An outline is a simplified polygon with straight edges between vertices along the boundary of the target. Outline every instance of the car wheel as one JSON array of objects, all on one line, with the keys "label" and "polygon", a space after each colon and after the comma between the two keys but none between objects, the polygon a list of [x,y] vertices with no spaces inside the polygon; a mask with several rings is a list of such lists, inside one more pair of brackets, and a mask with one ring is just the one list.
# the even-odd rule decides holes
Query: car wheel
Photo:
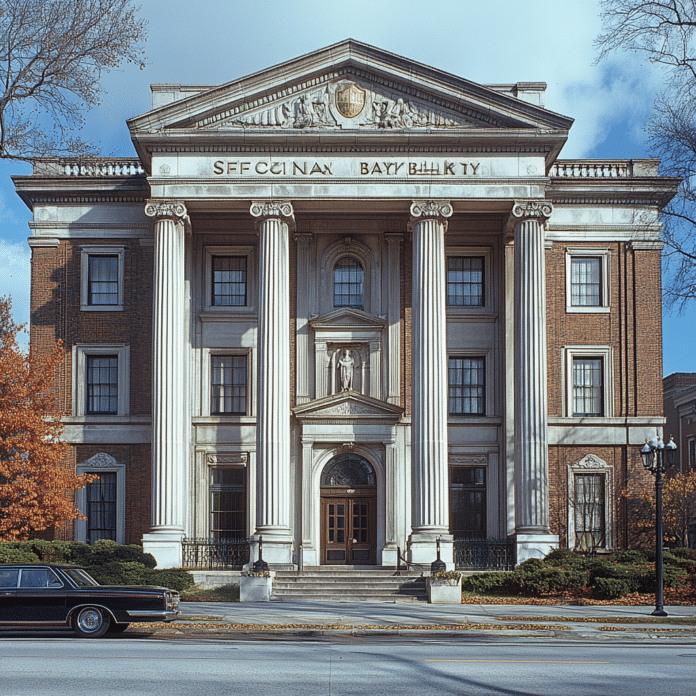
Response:
[{"label": "car wheel", "polygon": [[108,631],[109,633],[114,634],[122,633],[129,627],[130,623],[118,623],[112,622]]},{"label": "car wheel", "polygon": [[85,607],[78,610],[72,619],[72,628],[79,637],[88,638],[97,638],[103,636],[109,629],[111,622],[110,618],[104,610],[97,607]]}]

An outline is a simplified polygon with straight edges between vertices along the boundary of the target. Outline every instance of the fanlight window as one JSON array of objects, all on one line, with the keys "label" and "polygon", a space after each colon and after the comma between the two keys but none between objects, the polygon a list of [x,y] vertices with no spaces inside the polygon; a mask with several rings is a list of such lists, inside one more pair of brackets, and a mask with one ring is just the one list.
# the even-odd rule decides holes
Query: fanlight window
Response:
[{"label": "fanlight window", "polygon": [[362,310],[364,307],[364,271],[362,266],[357,259],[346,257],[339,260],[334,268],[334,308],[348,307]]},{"label": "fanlight window", "polygon": [[321,485],[345,486],[349,487],[375,485],[375,476],[373,468],[368,461],[363,458],[353,454],[344,454],[333,458],[326,466],[322,474],[321,481]]}]

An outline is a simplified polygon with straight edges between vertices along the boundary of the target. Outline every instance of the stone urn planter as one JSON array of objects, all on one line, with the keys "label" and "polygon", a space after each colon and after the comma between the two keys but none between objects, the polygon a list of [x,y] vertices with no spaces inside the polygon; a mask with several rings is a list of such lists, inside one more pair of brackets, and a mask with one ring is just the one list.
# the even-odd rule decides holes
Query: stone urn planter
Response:
[{"label": "stone urn planter", "polygon": [[271,570],[259,573],[249,572],[242,572],[240,579],[240,602],[266,602],[270,601],[272,591],[274,574]]},{"label": "stone urn planter", "polygon": [[428,602],[432,604],[461,604],[461,573],[454,571],[441,571],[426,578],[428,598]]}]

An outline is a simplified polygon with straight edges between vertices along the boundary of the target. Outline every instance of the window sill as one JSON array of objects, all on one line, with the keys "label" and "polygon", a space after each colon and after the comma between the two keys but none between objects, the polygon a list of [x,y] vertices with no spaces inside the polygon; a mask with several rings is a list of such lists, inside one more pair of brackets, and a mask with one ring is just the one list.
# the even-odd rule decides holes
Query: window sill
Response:
[{"label": "window sill", "polygon": [[611,312],[611,306],[584,306],[580,307],[576,306],[566,306],[566,313],[575,314],[607,314]]},{"label": "window sill", "polygon": [[121,312],[125,309],[123,305],[80,305],[80,311],[89,312]]}]

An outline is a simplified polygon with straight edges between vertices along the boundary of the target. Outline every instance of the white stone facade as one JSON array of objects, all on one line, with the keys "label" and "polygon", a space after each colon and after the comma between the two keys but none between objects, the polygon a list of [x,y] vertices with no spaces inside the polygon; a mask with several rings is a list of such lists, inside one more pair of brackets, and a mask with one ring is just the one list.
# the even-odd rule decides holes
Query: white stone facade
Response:
[{"label": "white stone facade", "polygon": [[[181,539],[224,533],[219,500],[243,500],[233,529],[251,540],[253,557],[262,535],[264,559],[277,568],[339,563],[396,566],[398,552],[425,566],[435,559],[437,539],[448,568],[454,564],[453,540],[463,533],[495,539],[517,538],[518,561],[544,554],[560,542],[550,510],[549,448],[634,445],[662,424],[661,413],[615,408],[621,370],[609,345],[568,343],[563,374],[552,374],[546,314],[558,305],[547,298],[548,251],[555,245],[569,246],[563,264],[570,275],[580,260],[603,271],[599,293],[596,315],[620,311],[609,299],[610,244],[639,242],[659,251],[659,212],[675,186],[658,178],[654,161],[585,162],[557,160],[572,121],[540,106],[543,84],[483,87],[353,41],[348,41],[215,89],[154,85],[153,110],[128,122],[140,161],[38,162],[33,177],[17,177],[17,189],[34,211],[30,244],[35,250],[66,242],[84,245],[83,265],[91,255],[115,257],[113,302],[92,315],[124,310],[126,239],[154,249],[152,324],[152,417],[123,407],[116,413],[75,410],[66,420],[66,437],[76,446],[152,446],[152,522],[142,541],[162,566],[181,565]],[[580,359],[603,360],[602,409],[588,416],[573,413],[577,389],[571,374]],[[90,312],[90,275],[80,274],[81,311]],[[550,389],[562,382],[563,411],[551,407]],[[92,391],[91,377],[73,368],[74,384]],[[130,394],[135,393],[138,368],[130,350]],[[561,310],[583,319],[576,304],[564,297]],[[585,470],[575,465],[563,468],[565,478]],[[345,472],[327,483],[334,464]],[[615,540],[613,510],[605,519]],[[123,539],[123,493],[118,534]],[[130,197],[121,191],[134,181]],[[117,476],[131,475],[119,464]]]}]

